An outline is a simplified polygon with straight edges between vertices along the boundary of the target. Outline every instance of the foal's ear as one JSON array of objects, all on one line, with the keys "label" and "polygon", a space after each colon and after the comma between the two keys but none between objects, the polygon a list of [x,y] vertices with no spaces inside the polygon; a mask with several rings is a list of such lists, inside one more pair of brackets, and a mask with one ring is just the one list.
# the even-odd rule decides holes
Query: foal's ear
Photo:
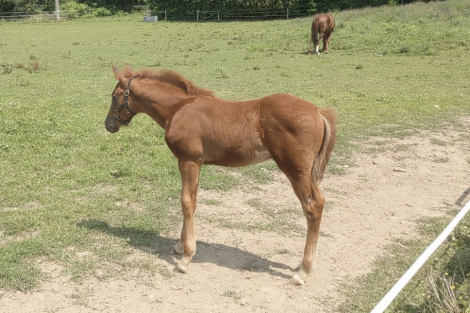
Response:
[{"label": "foal's ear", "polygon": [[115,77],[121,84],[122,86],[126,86],[127,82],[128,82],[128,78],[125,76],[127,68],[121,71],[116,68],[114,64],[112,66]]},{"label": "foal's ear", "polygon": [[124,77],[123,76],[119,70],[118,70],[114,64],[112,64],[113,73],[114,73],[116,79],[120,81],[122,81]]}]

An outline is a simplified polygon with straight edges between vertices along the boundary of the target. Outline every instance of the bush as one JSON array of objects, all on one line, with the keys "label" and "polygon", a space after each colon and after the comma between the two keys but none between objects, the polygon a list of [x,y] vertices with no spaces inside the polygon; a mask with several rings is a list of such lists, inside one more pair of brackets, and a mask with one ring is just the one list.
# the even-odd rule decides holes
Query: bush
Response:
[{"label": "bush", "polygon": [[112,14],[110,10],[100,7],[102,8],[98,8],[92,11],[92,15],[96,17],[102,17],[111,16]]},{"label": "bush", "polygon": [[88,13],[89,9],[88,5],[83,3],[79,3],[75,1],[70,1],[65,3],[60,6],[61,11],[70,11],[68,15],[69,18],[74,18],[85,15]]}]

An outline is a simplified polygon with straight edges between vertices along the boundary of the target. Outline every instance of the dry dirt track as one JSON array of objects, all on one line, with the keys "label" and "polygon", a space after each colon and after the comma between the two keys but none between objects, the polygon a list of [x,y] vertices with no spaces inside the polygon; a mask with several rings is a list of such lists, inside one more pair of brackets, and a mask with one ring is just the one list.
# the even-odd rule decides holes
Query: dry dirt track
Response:
[{"label": "dry dirt track", "polygon": [[[41,289],[31,293],[5,292],[0,300],[0,312],[178,312],[336,312],[336,306],[343,298],[336,288],[344,279],[364,274],[369,271],[374,260],[384,252],[384,246],[398,238],[409,238],[415,235],[416,220],[423,217],[444,215],[449,209],[462,207],[470,198],[465,192],[470,189],[470,162],[469,127],[457,131],[451,129],[441,133],[425,133],[406,139],[372,139],[368,146],[378,151],[353,155],[355,166],[348,168],[345,175],[326,177],[322,184],[328,203],[323,216],[317,267],[304,286],[297,287],[286,284],[300,261],[304,243],[305,222],[295,196],[284,176],[276,174],[273,182],[266,185],[247,186],[228,192],[200,191],[196,227],[198,242],[198,250],[190,266],[189,274],[143,276],[138,274],[104,280],[91,278],[78,285],[71,282],[61,274],[61,266],[44,262],[41,267],[52,276],[51,280],[44,283]],[[237,222],[241,225],[255,225],[271,214],[277,214],[283,223],[273,225],[277,231],[260,231],[221,226],[226,221]],[[171,270],[176,259],[172,254],[150,255],[136,249],[134,257],[153,258]],[[179,230],[175,229],[173,233],[161,235],[172,240],[177,238]],[[222,204],[210,205],[210,199]],[[470,118],[463,123],[470,126]]]}]

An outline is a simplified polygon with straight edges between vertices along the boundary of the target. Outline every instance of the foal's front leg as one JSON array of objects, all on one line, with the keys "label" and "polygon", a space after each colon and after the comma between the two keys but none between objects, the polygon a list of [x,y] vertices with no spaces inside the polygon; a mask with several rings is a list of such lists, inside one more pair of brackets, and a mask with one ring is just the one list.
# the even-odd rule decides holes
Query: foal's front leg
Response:
[{"label": "foal's front leg", "polygon": [[187,161],[179,160],[179,169],[181,174],[182,184],[182,188],[181,199],[183,215],[184,215],[183,226],[181,233],[181,238],[177,245],[175,246],[173,251],[179,254],[183,254],[181,261],[175,267],[181,272],[186,273],[191,260],[196,251],[196,245],[194,223],[194,215],[196,207],[196,199],[200,169],[202,164],[199,162]]}]

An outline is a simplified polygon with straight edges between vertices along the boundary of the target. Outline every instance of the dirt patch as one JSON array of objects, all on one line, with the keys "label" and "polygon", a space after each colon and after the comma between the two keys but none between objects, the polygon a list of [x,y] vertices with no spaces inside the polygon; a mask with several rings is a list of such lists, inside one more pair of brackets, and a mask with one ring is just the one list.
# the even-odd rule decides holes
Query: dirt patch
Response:
[{"label": "dirt patch", "polygon": [[[186,275],[170,273],[178,258],[170,254],[150,254],[136,250],[135,254],[156,259],[161,267],[169,270],[156,272],[153,276],[133,275],[103,280],[91,278],[78,285],[58,274],[60,267],[47,263],[44,267],[50,278],[39,290],[28,293],[6,292],[0,295],[0,312],[172,312],[176,311],[209,312],[333,312],[342,299],[337,287],[343,280],[370,272],[373,261],[384,253],[384,247],[398,238],[410,238],[416,235],[417,221],[421,218],[445,215],[450,209],[461,208],[470,198],[470,150],[467,141],[469,132],[467,128],[465,133],[453,131],[444,134],[428,133],[405,139],[374,138],[362,145],[364,152],[352,155],[355,166],[347,168],[345,175],[335,176],[327,175],[322,184],[327,201],[322,223],[317,267],[304,286],[296,287],[287,284],[295,268],[299,265],[305,241],[305,222],[297,200],[286,178],[280,174],[274,174],[274,181],[266,185],[248,185],[229,192],[200,191],[196,227],[198,241],[197,252]],[[173,233],[161,235],[176,241],[180,229],[175,229]]]}]

